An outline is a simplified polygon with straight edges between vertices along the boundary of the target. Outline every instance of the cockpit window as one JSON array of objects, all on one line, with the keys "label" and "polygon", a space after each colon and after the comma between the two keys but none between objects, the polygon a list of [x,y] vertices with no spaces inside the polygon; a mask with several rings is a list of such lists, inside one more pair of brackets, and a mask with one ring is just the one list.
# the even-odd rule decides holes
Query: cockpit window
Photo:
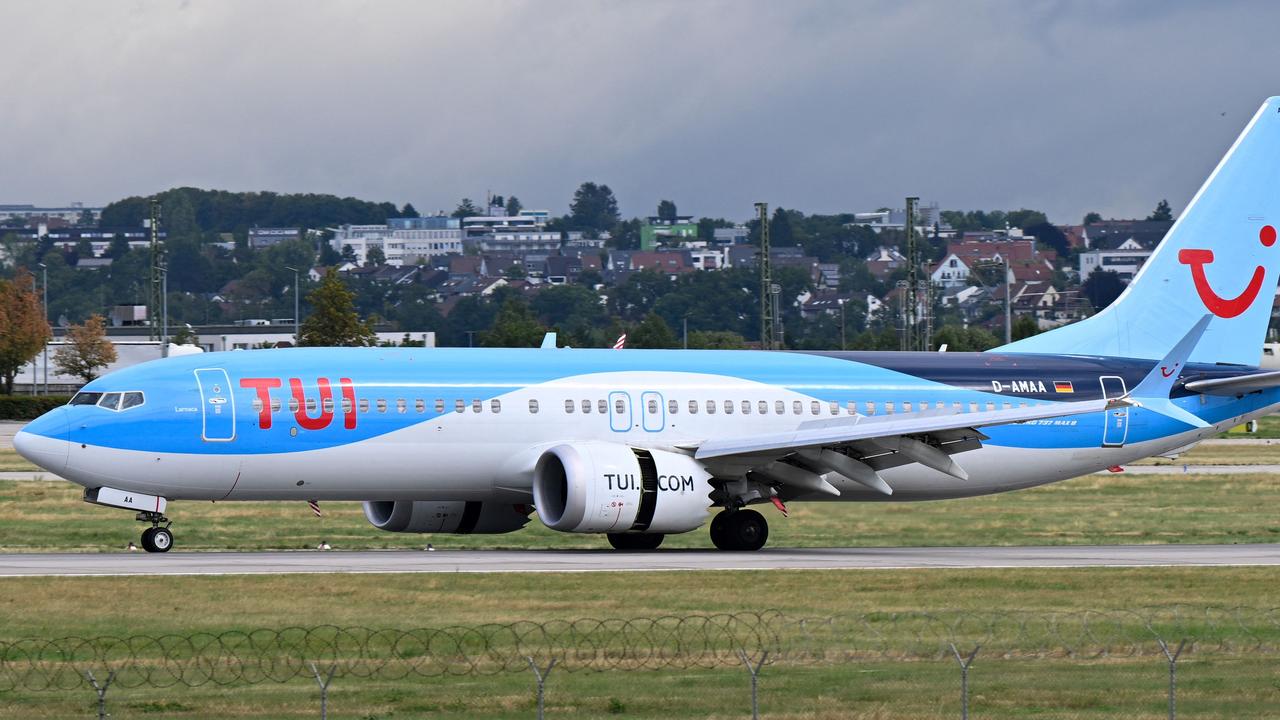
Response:
[{"label": "cockpit window", "polygon": [[140,406],[144,404],[144,396],[142,392],[134,391],[123,393],[123,395],[120,406],[120,410],[126,410],[135,407]]},{"label": "cockpit window", "polygon": [[122,411],[143,405],[145,401],[144,393],[140,391],[114,392],[103,393],[99,392],[82,392],[74,395],[69,405],[96,405],[104,409],[115,411]]},{"label": "cockpit window", "polygon": [[71,405],[96,405],[102,396],[102,393],[96,392],[84,392],[83,391],[75,394],[69,403]]},{"label": "cockpit window", "polygon": [[105,393],[98,403],[98,406],[110,410],[117,410],[119,402],[121,397],[121,393]]}]

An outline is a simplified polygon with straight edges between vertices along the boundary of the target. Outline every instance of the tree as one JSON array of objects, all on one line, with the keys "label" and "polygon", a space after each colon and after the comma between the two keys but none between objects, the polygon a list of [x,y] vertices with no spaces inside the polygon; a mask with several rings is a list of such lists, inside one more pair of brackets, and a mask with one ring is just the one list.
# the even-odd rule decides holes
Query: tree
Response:
[{"label": "tree", "polygon": [[1083,224],[1088,225],[1098,223],[1102,221],[1102,218],[1100,214],[1096,212],[1088,212],[1083,219]]},{"label": "tree", "polygon": [[481,211],[475,205],[470,198],[463,198],[456,208],[452,213],[452,217],[461,218],[481,215]]},{"label": "tree", "polygon": [[350,244],[344,244],[340,256],[341,261],[356,263],[358,258],[353,248]]},{"label": "tree", "polygon": [[520,214],[524,207],[516,196],[512,195],[507,198],[505,209],[508,216],[516,216]]},{"label": "tree", "polygon": [[368,249],[366,253],[366,257],[365,266],[380,266],[386,263],[386,259],[385,254],[382,248],[377,246],[373,246]]},{"label": "tree", "polygon": [[100,369],[104,368],[117,359],[116,350],[105,334],[105,326],[103,316],[95,314],[91,316],[81,325],[72,325],[67,329],[66,343],[57,350],[54,356],[54,363],[60,373],[78,377],[87,383],[98,377]]},{"label": "tree", "polygon": [[1089,300],[1095,311],[1099,311],[1111,304],[1123,291],[1126,285],[1115,271],[1094,270],[1082,285],[1083,294]]},{"label": "tree", "polygon": [[34,358],[44,347],[51,335],[49,326],[45,319],[39,298],[36,292],[34,278],[23,269],[19,269],[12,280],[0,280],[0,376],[3,380],[5,393],[12,394],[14,379],[21,367]]},{"label": "tree", "polygon": [[679,342],[675,335],[665,321],[657,313],[649,312],[638,326],[627,335],[627,346],[632,348],[653,349],[674,348],[679,346]]},{"label": "tree", "polygon": [[1046,222],[1025,226],[1023,229],[1024,233],[1035,237],[1038,241],[1055,250],[1061,258],[1065,258],[1069,253],[1069,244],[1065,234],[1058,227]]},{"label": "tree", "polygon": [[1024,314],[1017,317],[1012,326],[1011,331],[1012,340],[1017,341],[1040,333],[1038,324],[1033,316]]},{"label": "tree", "polygon": [[183,324],[169,341],[173,344],[178,345],[198,345],[198,336],[193,330],[191,326]]},{"label": "tree", "polygon": [[409,218],[416,218],[420,217],[420,213],[416,209],[411,203],[406,203],[400,211],[400,217]]},{"label": "tree", "polygon": [[657,207],[657,215],[662,221],[674,224],[677,217],[677,208],[674,202],[665,199],[660,201]]},{"label": "tree", "polygon": [[1162,199],[1158,204],[1154,211],[1147,217],[1147,221],[1171,221],[1173,217],[1170,206],[1166,199]]},{"label": "tree", "polygon": [[95,225],[93,214],[91,210],[83,209],[79,214],[76,224],[82,227],[90,227]]},{"label": "tree", "polygon": [[483,347],[538,347],[547,329],[541,325],[533,315],[526,303],[517,298],[510,298],[503,304],[490,329],[480,334],[480,340]]},{"label": "tree", "polygon": [[306,301],[313,309],[301,326],[301,346],[372,346],[376,341],[376,335],[370,322],[360,320],[354,305],[355,293],[346,287],[331,267],[318,286],[307,295]]},{"label": "tree", "polygon": [[776,209],[770,224],[770,242],[771,246],[791,246],[795,245],[795,241],[788,212],[780,207]]},{"label": "tree", "polygon": [[591,182],[584,182],[577,190],[571,203],[569,220],[571,229],[589,231],[597,233],[611,228],[619,222],[618,204],[611,189],[607,185]]},{"label": "tree", "polygon": [[640,245],[640,222],[637,218],[625,221],[621,221],[615,224],[610,230],[609,245],[620,250],[638,249]]},{"label": "tree", "polygon": [[745,340],[740,334],[730,331],[691,331],[688,335],[688,348],[693,349],[746,349],[746,344]]},{"label": "tree", "polygon": [[106,256],[114,260],[120,259],[130,251],[130,246],[123,234],[116,233],[106,251]]}]

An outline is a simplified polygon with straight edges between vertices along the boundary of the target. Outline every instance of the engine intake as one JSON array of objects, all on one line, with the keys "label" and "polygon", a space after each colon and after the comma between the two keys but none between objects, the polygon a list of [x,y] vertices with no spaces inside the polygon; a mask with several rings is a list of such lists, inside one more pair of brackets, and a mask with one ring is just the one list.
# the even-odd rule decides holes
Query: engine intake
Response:
[{"label": "engine intake", "polygon": [[698,529],[706,520],[710,506],[711,476],[701,464],[687,456],[664,451],[640,449],[617,444],[590,442],[555,446],[542,454],[535,467],[533,485],[535,504],[540,520],[550,528],[565,532],[597,533],[644,532],[653,533],[681,533]]},{"label": "engine intake", "polygon": [[531,509],[525,505],[472,501],[365,501],[363,506],[366,519],[376,528],[390,532],[471,534],[502,534],[520,529],[528,523]]}]

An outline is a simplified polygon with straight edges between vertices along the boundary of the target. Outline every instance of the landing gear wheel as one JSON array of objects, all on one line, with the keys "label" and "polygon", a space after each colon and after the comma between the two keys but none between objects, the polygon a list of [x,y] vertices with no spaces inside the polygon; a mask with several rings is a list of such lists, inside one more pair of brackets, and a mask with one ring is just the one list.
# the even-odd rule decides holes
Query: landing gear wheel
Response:
[{"label": "landing gear wheel", "polygon": [[653,550],[657,549],[666,537],[662,534],[622,533],[610,533],[606,535],[610,544],[614,549],[622,551]]},{"label": "landing gear wheel", "polygon": [[173,546],[173,536],[171,532],[168,528],[160,527],[152,527],[144,531],[142,535],[141,544],[145,551],[153,553],[161,553],[166,552]]},{"label": "landing gear wheel", "polygon": [[155,548],[153,542],[154,535],[157,528],[153,527],[144,530],[141,537],[141,545],[144,550],[148,552],[155,552]]},{"label": "landing gear wheel", "polygon": [[[768,537],[768,525],[764,517],[756,511],[743,509],[728,513],[722,513],[713,520],[712,531],[712,539],[718,549],[724,550],[747,551],[756,551],[764,546]],[[721,520],[720,527],[716,527],[716,520]]]}]

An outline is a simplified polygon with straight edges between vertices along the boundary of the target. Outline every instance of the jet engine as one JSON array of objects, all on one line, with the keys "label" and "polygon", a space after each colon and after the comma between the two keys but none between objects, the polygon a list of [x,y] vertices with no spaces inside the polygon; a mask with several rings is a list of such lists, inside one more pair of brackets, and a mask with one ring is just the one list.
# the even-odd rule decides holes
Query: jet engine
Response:
[{"label": "jet engine", "polygon": [[670,452],[635,448],[612,443],[587,442],[555,446],[542,454],[535,467],[533,485],[535,503],[540,521],[557,531],[587,533],[681,533],[698,529],[706,520],[710,506],[711,476],[700,463],[688,456]]},{"label": "jet engine", "polygon": [[471,534],[501,534],[521,529],[529,522],[530,506],[504,503],[469,501],[365,501],[363,506],[366,519],[377,529],[392,532]]}]

